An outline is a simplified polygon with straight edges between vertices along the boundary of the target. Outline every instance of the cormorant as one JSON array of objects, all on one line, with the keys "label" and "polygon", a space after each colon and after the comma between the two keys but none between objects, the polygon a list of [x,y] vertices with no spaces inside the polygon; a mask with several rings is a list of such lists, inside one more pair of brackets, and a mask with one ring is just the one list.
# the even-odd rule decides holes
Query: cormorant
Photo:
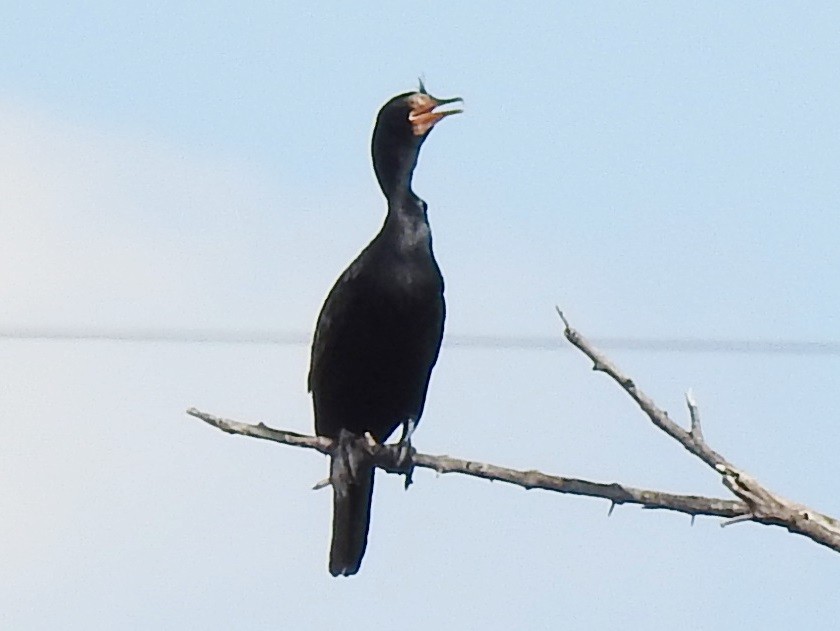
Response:
[{"label": "cormorant", "polygon": [[388,205],[386,220],[378,234],[339,277],[327,296],[318,318],[312,346],[308,385],[313,397],[316,434],[336,439],[338,447],[331,457],[331,480],[333,484],[333,520],[329,570],[333,576],[355,574],[359,569],[367,542],[373,486],[374,468],[354,457],[353,440],[368,433],[381,444],[402,424],[401,444],[406,446],[422,413],[431,372],[439,353],[445,317],[442,276],[434,256],[426,203],[412,192],[411,181],[421,145],[435,124],[446,116],[462,110],[436,111],[438,107],[461,99],[436,99],[427,93],[421,82],[418,91],[401,94],[388,101],[379,111],[373,132],[371,148],[374,171]]}]

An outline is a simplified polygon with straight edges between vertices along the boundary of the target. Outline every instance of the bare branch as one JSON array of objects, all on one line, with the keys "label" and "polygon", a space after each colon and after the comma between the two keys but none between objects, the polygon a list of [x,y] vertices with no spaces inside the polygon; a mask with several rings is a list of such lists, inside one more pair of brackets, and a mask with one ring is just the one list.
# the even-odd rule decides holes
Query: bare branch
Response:
[{"label": "bare branch", "polygon": [[[440,474],[455,473],[516,485],[526,489],[539,489],[561,493],[607,499],[614,505],[623,504],[635,504],[647,509],[671,510],[693,516],[702,515],[731,518],[741,515],[749,510],[746,504],[738,501],[698,496],[673,494],[650,490],[639,489],[616,483],[606,484],[581,479],[555,476],[533,470],[527,471],[511,469],[489,464],[450,457],[413,453],[411,459],[414,467],[431,469]],[[283,444],[315,450],[328,455],[332,447],[332,440],[323,437],[304,435],[289,431],[273,429],[263,424],[252,425],[219,417],[191,408],[186,413],[226,432],[268,440]],[[395,446],[371,444],[365,437],[359,437],[358,446],[366,450],[375,465],[390,473],[404,474],[404,467],[399,466],[399,450]]]},{"label": "bare branch", "polygon": [[671,420],[666,412],[658,407],[642,390],[609,359],[580,334],[568,324],[568,320],[562,318],[564,322],[564,333],[569,342],[591,359],[594,370],[603,372],[609,376],[632,397],[637,404],[656,426],[683,445],[683,447],[713,468],[719,464],[729,464],[724,458],[709,447],[703,440],[684,430]]},{"label": "bare branch", "polygon": [[697,441],[704,442],[701,426],[699,411],[696,401],[694,398],[692,390],[689,388],[685,395],[687,405],[689,410],[691,425],[690,435]]},{"label": "bare branch", "polygon": [[720,524],[721,528],[730,526],[735,524],[753,521],[753,516],[748,513],[741,515],[725,521]]},{"label": "bare branch", "polygon": [[594,369],[605,373],[630,395],[655,426],[680,443],[684,448],[707,464],[721,475],[723,484],[746,505],[747,510],[726,524],[747,521],[784,527],[791,532],[805,536],[840,553],[840,521],[782,497],[768,490],[752,477],[730,463],[721,455],[709,447],[702,435],[697,405],[689,391],[686,397],[691,417],[691,431],[685,431],[670,419],[665,411],[661,409],[627,376],[610,360],[593,346],[587,339],[570,326],[568,319],[557,309],[565,328],[564,334],[569,341],[593,362]]},{"label": "bare branch", "polygon": [[[413,453],[406,459],[397,446],[379,445],[365,437],[357,438],[356,447],[365,451],[372,464],[388,472],[402,474],[414,467],[431,469],[439,473],[457,473],[516,485],[526,489],[540,489],[567,494],[601,498],[610,501],[609,515],[617,504],[636,504],[648,509],[670,510],[690,515],[693,523],[696,515],[708,515],[727,518],[725,525],[749,521],[762,524],[784,527],[791,532],[803,536],[840,553],[840,521],[782,497],[768,490],[752,477],[734,466],[707,444],[703,436],[698,406],[690,389],[686,394],[691,423],[689,432],[683,429],[608,358],[572,327],[558,307],[557,312],[565,327],[565,338],[593,362],[593,369],[607,374],[631,397],[656,427],[678,442],[688,451],[717,472],[723,483],[739,500],[730,500],[639,489],[616,483],[606,484],[574,478],[554,476],[537,471],[521,471],[484,463],[442,456]],[[191,408],[186,412],[227,433],[244,435],[330,454],[334,444],[330,439],[269,428],[265,424],[251,425],[219,417]],[[316,489],[330,484],[328,480],[317,484]]]}]

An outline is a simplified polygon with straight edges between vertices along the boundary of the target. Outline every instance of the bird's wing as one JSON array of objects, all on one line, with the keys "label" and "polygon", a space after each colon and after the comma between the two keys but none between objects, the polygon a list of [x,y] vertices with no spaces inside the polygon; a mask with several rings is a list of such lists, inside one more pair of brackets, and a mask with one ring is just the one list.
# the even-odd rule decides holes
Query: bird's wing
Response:
[{"label": "bird's wing", "polygon": [[324,358],[328,356],[330,347],[341,335],[339,330],[343,322],[347,322],[347,311],[353,303],[352,295],[356,292],[355,283],[359,267],[360,256],[342,273],[331,289],[323,305],[317,321],[311,350],[310,367],[307,383],[308,391],[312,392],[318,380]]}]

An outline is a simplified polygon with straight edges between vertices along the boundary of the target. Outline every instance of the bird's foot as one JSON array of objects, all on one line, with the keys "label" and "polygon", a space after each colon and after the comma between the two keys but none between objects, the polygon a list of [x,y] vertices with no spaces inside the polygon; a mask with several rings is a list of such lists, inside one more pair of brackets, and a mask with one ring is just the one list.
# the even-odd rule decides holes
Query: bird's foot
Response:
[{"label": "bird's foot", "polygon": [[414,472],[413,455],[414,451],[410,441],[405,441],[398,444],[397,466],[404,471],[405,480],[404,481],[404,487],[406,491],[413,482],[413,470]]},{"label": "bird's foot", "polygon": [[411,443],[411,437],[416,429],[417,425],[417,420],[410,417],[403,423],[403,433],[397,445],[398,450],[397,461],[397,466],[405,470],[405,479],[404,486],[406,491],[413,482],[413,473],[414,467],[413,460],[414,450]]},{"label": "bird's foot", "polygon": [[343,429],[342,428],[332,453],[329,483],[340,496],[347,493],[348,486],[355,484],[367,456],[356,445],[357,436]]}]

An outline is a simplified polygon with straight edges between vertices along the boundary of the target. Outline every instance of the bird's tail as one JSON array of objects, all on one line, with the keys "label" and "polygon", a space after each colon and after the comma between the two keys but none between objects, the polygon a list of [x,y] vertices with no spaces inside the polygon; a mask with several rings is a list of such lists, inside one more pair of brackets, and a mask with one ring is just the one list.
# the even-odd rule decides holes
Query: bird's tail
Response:
[{"label": "bird's tail", "polygon": [[[358,572],[366,548],[369,526],[375,468],[367,466],[360,466],[345,484],[333,484],[333,512],[332,535],[329,563],[329,571],[334,576],[342,575],[349,576]],[[331,467],[335,467],[337,463],[334,458]]]}]

